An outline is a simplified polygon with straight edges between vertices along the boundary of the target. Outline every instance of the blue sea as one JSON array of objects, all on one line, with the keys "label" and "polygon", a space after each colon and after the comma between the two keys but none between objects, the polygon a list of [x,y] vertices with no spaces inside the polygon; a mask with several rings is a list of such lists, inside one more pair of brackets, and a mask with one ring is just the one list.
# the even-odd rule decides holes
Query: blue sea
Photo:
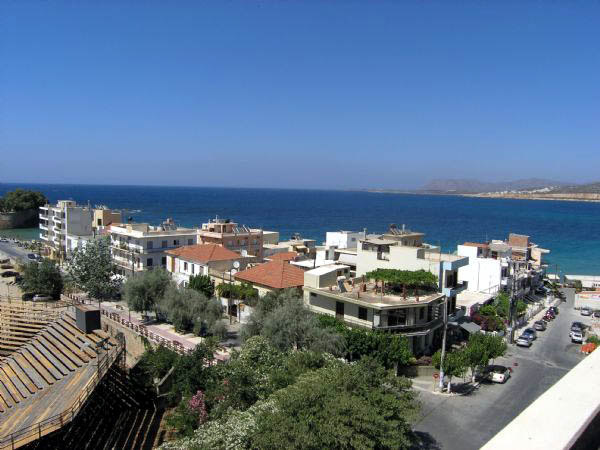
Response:
[{"label": "blue sea", "polygon": [[[304,237],[316,239],[319,244],[324,241],[326,231],[345,230],[361,230],[366,227],[369,232],[383,232],[392,223],[425,233],[427,242],[441,245],[445,252],[455,252],[457,244],[467,241],[483,241],[489,239],[504,239],[512,232],[529,235],[532,241],[552,251],[545,259],[551,265],[549,272],[584,274],[600,274],[600,203],[476,198],[449,196],[374,193],[348,191],[182,187],[70,185],[15,184],[0,184],[0,195],[17,187],[42,191],[51,202],[61,199],[73,199],[79,203],[95,205],[104,204],[111,208],[125,210],[124,217],[133,217],[134,221],[158,224],[169,216],[182,226],[198,226],[217,215],[246,225],[280,232],[283,239],[299,232]],[[31,229],[30,235],[35,237],[36,231]]]}]

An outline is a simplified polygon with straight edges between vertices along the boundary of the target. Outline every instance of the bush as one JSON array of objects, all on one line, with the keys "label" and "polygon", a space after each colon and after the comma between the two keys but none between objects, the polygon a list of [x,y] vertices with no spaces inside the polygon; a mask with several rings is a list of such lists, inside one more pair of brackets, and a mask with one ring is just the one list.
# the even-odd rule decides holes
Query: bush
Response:
[{"label": "bush", "polygon": [[63,289],[63,279],[60,270],[53,261],[45,259],[40,263],[34,262],[27,264],[24,268],[23,277],[20,283],[22,289],[27,292],[50,296],[55,299],[59,299]]},{"label": "bush", "polygon": [[0,211],[5,212],[15,212],[27,210],[36,210],[47,203],[46,197],[40,192],[20,189],[19,189],[6,193],[0,200]]}]

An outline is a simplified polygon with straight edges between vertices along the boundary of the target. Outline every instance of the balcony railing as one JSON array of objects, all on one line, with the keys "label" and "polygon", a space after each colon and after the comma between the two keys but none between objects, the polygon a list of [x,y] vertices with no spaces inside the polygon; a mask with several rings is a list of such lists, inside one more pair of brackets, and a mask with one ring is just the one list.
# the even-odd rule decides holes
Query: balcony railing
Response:
[{"label": "balcony railing", "polygon": [[428,329],[435,328],[443,323],[443,318],[439,318],[425,323],[406,325],[400,325],[386,326],[380,325],[373,328],[377,329],[399,331],[405,333],[412,332],[423,331]]}]

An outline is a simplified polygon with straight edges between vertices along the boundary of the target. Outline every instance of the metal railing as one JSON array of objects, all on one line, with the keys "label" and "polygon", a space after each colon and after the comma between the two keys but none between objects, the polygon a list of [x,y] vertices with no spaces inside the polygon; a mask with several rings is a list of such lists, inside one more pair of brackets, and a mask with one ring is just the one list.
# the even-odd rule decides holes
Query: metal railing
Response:
[{"label": "metal railing", "polygon": [[39,422],[23,428],[0,438],[0,449],[15,449],[40,438],[48,434],[61,428],[72,421],[82,408],[96,387],[113,364],[123,352],[123,348],[119,343],[117,346],[107,351],[106,356],[103,361],[98,361],[98,369],[92,376],[78,397],[68,409],[60,413]]}]

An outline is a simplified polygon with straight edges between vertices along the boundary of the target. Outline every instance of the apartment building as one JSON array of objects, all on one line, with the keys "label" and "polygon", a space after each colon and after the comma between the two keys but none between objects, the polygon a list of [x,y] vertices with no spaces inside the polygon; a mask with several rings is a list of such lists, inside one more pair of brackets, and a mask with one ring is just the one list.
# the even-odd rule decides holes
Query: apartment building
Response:
[{"label": "apartment building", "polygon": [[231,221],[230,219],[221,219],[217,217],[203,224],[201,229],[197,229],[197,242],[200,244],[215,244],[220,245],[230,250],[238,252],[242,256],[255,256],[262,259],[263,255],[263,230],[251,228]]},{"label": "apartment building", "polygon": [[342,265],[332,265],[317,268],[304,273],[304,302],[307,308],[316,313],[329,315],[343,321],[349,326],[377,330],[382,330],[400,333],[408,338],[411,349],[416,355],[431,351],[440,345],[442,336],[443,310],[446,299],[444,293],[420,291],[418,297],[413,294],[405,296],[389,292],[382,293],[380,288],[369,280],[349,277],[349,267]]},{"label": "apartment building", "polygon": [[400,229],[392,225],[389,231],[381,236],[371,235],[360,241],[357,251],[356,276],[360,277],[371,271],[381,268],[415,271],[420,270],[428,271],[437,276],[440,291],[448,298],[448,306],[449,312],[454,311],[456,304],[456,295],[467,287],[467,283],[458,281],[458,270],[468,264],[470,258],[462,256],[442,253],[440,248],[423,243],[424,234],[408,230],[404,228]]},{"label": "apartment building", "polygon": [[75,201],[69,200],[60,200],[54,205],[47,204],[39,208],[39,220],[40,238],[46,246],[50,257],[54,259],[63,260],[67,258],[72,254],[72,250],[77,247],[77,242],[82,239],[88,239],[93,236],[92,221],[93,211],[89,208],[77,205]]},{"label": "apartment building", "polygon": [[152,226],[147,223],[111,224],[109,231],[111,246],[111,252],[119,274],[126,276],[146,270],[151,270],[156,267],[167,268],[167,251],[186,245],[193,245],[197,243],[197,229],[177,227],[172,219],[168,219],[159,226]]},{"label": "apartment building", "polygon": [[515,234],[511,233],[506,241],[494,240],[484,243],[467,242],[457,246],[457,254],[469,258],[469,263],[459,269],[459,281],[468,283],[470,291],[488,294],[495,294],[501,291],[509,291],[514,290],[516,296],[522,297],[531,293],[532,289],[541,284],[544,272],[544,266],[542,260],[543,255],[549,253],[548,249],[543,249],[533,243],[529,242],[529,236]]}]

